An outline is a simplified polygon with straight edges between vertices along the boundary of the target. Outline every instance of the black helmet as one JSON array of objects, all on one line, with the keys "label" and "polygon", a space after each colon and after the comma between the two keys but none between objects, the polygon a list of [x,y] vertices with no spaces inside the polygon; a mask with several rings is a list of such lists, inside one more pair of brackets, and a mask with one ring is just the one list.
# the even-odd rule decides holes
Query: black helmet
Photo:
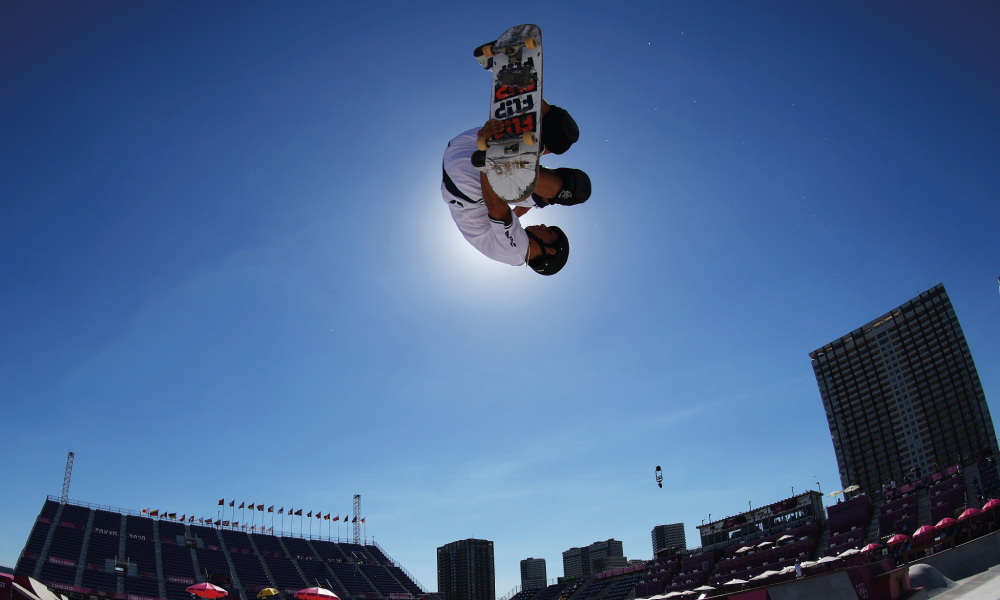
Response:
[{"label": "black helmet", "polygon": [[[550,226],[549,229],[556,231],[558,235],[557,240],[552,244],[546,244],[530,231],[524,230],[530,238],[535,240],[541,248],[542,253],[528,261],[528,266],[538,273],[544,275],[552,275],[560,271],[566,263],[570,248],[567,236],[559,227]],[[556,250],[556,254],[549,254],[545,252],[546,248],[552,248]]]},{"label": "black helmet", "polygon": [[542,146],[555,154],[564,154],[579,138],[579,129],[575,121],[566,110],[551,104],[547,113],[542,122]]}]

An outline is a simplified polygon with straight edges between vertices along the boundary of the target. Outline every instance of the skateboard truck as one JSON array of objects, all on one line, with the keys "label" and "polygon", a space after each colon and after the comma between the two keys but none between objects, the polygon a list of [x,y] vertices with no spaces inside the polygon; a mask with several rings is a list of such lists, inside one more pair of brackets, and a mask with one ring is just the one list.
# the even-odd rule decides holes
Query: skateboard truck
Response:
[{"label": "skateboard truck", "polygon": [[537,138],[534,132],[530,131],[523,133],[520,138],[514,137],[507,137],[499,139],[479,137],[477,139],[477,147],[481,150],[486,151],[489,146],[500,145],[507,146],[519,143],[523,143],[529,146],[534,146],[537,142]]}]

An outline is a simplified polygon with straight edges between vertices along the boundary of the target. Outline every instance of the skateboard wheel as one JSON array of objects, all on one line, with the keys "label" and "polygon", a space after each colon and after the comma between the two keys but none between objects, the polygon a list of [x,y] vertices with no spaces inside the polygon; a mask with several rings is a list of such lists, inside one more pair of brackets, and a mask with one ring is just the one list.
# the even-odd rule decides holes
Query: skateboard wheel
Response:
[{"label": "skateboard wheel", "polygon": [[493,48],[493,44],[487,44],[482,47],[483,56],[489,58],[494,56]]},{"label": "skateboard wheel", "polygon": [[486,138],[482,137],[477,137],[477,146],[479,150],[486,151],[488,148],[488,146]]},{"label": "skateboard wheel", "polygon": [[535,49],[536,47],[536,42],[534,37],[526,37],[524,43],[525,47],[529,49]]},{"label": "skateboard wheel", "polygon": [[534,133],[529,131],[523,134],[523,141],[526,145],[531,146],[536,145],[537,141],[536,137]]}]

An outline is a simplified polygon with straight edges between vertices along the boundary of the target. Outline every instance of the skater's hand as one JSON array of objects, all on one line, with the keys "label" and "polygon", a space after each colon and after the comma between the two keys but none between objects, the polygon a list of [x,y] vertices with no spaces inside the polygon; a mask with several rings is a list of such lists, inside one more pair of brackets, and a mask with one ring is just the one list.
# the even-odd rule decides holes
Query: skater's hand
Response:
[{"label": "skater's hand", "polygon": [[516,206],[515,208],[514,206],[514,212],[515,214],[518,218],[522,216],[528,212],[531,208],[531,207]]},{"label": "skater's hand", "polygon": [[483,138],[489,138],[505,132],[504,122],[492,118],[491,120],[487,121],[483,128],[478,133],[478,137]]}]

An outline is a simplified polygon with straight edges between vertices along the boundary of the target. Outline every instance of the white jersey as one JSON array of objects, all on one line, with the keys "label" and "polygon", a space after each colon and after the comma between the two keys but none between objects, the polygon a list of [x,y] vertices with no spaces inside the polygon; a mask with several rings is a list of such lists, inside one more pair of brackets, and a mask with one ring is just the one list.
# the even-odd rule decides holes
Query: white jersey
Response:
[{"label": "white jersey", "polygon": [[[479,127],[465,132],[450,141],[443,158],[444,179],[441,186],[442,197],[449,207],[453,218],[466,240],[486,256],[494,260],[516,266],[525,264],[528,250],[528,237],[515,214],[511,213],[512,221],[510,225],[490,218],[483,196],[480,180],[481,172],[471,164],[471,156],[477,149],[477,135]],[[513,204],[519,206],[533,207],[537,204],[530,198]]]}]

